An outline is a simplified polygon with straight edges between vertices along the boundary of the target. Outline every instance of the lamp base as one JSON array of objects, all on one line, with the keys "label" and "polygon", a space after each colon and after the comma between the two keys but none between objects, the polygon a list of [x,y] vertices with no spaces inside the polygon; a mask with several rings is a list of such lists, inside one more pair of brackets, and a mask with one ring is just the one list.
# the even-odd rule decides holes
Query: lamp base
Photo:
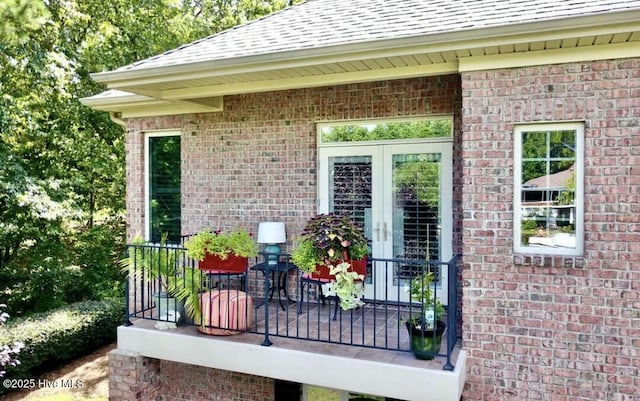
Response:
[{"label": "lamp base", "polygon": [[264,247],[265,258],[267,262],[268,265],[276,265],[278,262],[281,251],[280,247],[278,245],[274,244],[269,244]]}]

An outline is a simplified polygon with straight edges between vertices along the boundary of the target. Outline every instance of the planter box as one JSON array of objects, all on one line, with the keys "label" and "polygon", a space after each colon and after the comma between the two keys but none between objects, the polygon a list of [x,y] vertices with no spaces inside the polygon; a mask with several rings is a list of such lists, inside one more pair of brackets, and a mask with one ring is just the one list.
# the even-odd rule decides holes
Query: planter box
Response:
[{"label": "planter box", "polygon": [[240,257],[230,253],[225,260],[221,259],[219,256],[212,254],[207,254],[204,260],[198,262],[198,269],[220,273],[243,273],[247,271],[248,267],[248,258],[244,257]]},{"label": "planter box", "polygon": [[[345,262],[352,264],[348,271],[354,271],[366,277],[367,257],[357,260],[345,260]],[[312,278],[320,280],[329,280],[327,281],[335,280],[335,276],[330,274],[329,273],[329,268],[325,265],[317,265],[315,273],[310,274]]]}]

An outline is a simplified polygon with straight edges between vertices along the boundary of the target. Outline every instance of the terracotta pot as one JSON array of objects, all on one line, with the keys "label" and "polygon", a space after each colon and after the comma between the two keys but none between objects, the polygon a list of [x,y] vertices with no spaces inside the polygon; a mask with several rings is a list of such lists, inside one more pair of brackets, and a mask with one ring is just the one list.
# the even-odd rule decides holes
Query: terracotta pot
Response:
[{"label": "terracotta pot", "polygon": [[[348,271],[354,271],[366,277],[367,257],[357,260],[345,260],[345,262],[352,264]],[[316,265],[316,271],[310,275],[316,279],[335,280],[335,276],[330,274],[328,266],[324,265]],[[332,263],[340,264],[339,260]]]},{"label": "terracotta pot", "polygon": [[219,256],[212,254],[206,254],[204,260],[198,262],[199,269],[207,271],[226,272],[231,272],[244,273],[248,268],[248,258],[244,257],[240,257],[230,253],[225,260],[221,259]]}]

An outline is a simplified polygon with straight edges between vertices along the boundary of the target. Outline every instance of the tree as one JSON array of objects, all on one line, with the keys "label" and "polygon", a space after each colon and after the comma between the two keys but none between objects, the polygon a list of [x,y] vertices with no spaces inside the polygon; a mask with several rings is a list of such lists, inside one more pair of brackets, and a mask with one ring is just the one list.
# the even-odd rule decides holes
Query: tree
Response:
[{"label": "tree", "polygon": [[[42,251],[29,254],[44,255],[55,243],[59,245],[62,254],[69,253],[65,247],[70,247],[72,257],[80,257],[81,250],[74,250],[82,234],[106,216],[122,216],[124,209],[125,180],[124,167],[124,131],[110,120],[107,113],[92,110],[82,105],[78,99],[101,92],[105,88],[91,80],[89,73],[114,69],[281,9],[288,4],[283,0],[264,1],[260,0],[111,0],[0,0],[0,71],[0,186],[4,189],[0,194],[0,268],[20,259],[19,269],[27,269],[36,264],[25,258],[18,258],[20,252],[27,254],[33,247],[43,247]],[[77,263],[64,257],[56,263]],[[121,230],[121,225],[113,224],[110,229]],[[114,238],[121,235],[118,231],[111,234]]]}]

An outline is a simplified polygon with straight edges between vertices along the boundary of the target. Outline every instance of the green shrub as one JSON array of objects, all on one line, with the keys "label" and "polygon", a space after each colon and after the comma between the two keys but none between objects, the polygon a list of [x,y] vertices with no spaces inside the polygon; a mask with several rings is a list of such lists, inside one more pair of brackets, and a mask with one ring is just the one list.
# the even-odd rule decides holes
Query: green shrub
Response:
[{"label": "green shrub", "polygon": [[[124,299],[110,299],[103,301],[90,301],[77,303],[44,313],[32,315],[28,317],[12,319],[5,325],[0,328],[0,345],[11,344],[15,341],[23,342],[24,347],[17,356],[20,364],[14,367],[7,367],[6,378],[34,378],[43,372],[50,370],[62,364],[94,350],[100,346],[114,341],[116,337],[116,329],[124,320]],[[0,393],[6,390],[0,386]]]},{"label": "green shrub", "polygon": [[90,228],[79,229],[72,234],[64,235],[44,236],[25,245],[15,257],[0,269],[0,281],[4,288],[0,288],[0,303],[8,304],[11,317],[25,316],[34,312],[43,312],[76,302],[122,296],[124,292],[124,278],[117,263],[122,256],[124,248],[124,228],[119,219],[112,220]]},{"label": "green shrub", "polygon": [[538,227],[538,223],[534,220],[523,220],[522,223],[522,230],[534,230]]}]

